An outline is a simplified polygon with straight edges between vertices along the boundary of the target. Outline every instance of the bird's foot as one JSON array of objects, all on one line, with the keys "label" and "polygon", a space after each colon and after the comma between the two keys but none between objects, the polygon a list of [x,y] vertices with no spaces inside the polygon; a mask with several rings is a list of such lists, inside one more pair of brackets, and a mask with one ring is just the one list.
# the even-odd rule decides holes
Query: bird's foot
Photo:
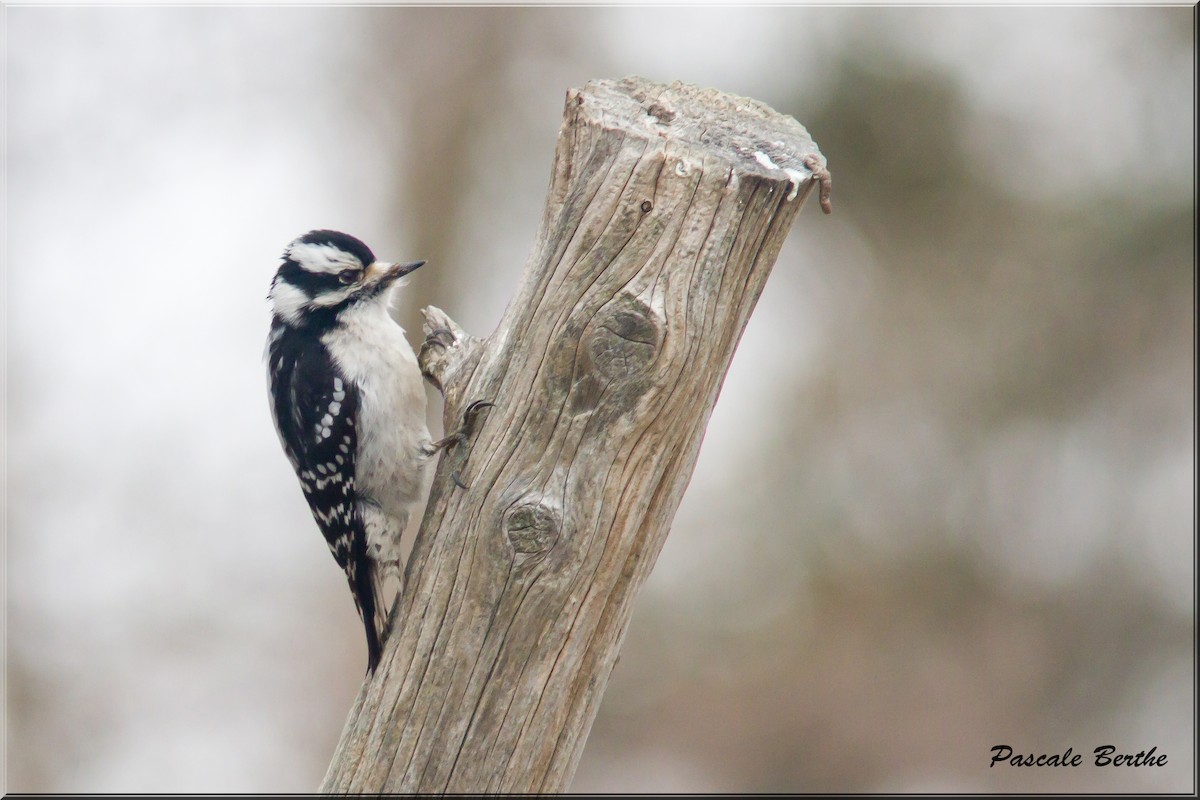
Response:
[{"label": "bird's foot", "polygon": [[[462,425],[454,432],[439,440],[430,444],[428,449],[429,455],[433,455],[442,450],[448,450],[452,448],[461,448],[461,454],[459,463],[463,465],[469,456],[470,447],[469,442],[478,429],[479,419],[484,410],[495,405],[491,401],[477,400],[469,404],[464,412]],[[451,472],[451,478],[460,488],[465,489],[469,488],[461,478],[457,468]]]},{"label": "bird's foot", "polygon": [[454,332],[446,328],[437,328],[428,332],[426,338],[426,344],[435,344],[444,349],[448,349],[452,347],[457,340]]}]

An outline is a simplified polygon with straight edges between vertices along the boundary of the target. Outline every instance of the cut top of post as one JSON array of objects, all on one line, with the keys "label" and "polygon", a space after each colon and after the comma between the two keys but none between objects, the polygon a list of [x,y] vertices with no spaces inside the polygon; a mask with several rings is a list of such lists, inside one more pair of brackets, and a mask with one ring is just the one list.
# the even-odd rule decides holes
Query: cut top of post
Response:
[{"label": "cut top of post", "polygon": [[824,158],[804,126],[788,115],[776,111],[760,101],[712,89],[676,82],[666,85],[655,83],[638,76],[615,80],[595,80],[567,94],[568,117],[573,109],[589,124],[610,129],[619,128],[629,135],[672,140],[673,146],[698,150],[698,155],[710,154],[723,159],[738,158],[737,171],[774,179],[786,177],[790,185],[788,200],[794,200],[809,179],[821,186],[820,197],[823,210],[829,214],[829,175]]}]

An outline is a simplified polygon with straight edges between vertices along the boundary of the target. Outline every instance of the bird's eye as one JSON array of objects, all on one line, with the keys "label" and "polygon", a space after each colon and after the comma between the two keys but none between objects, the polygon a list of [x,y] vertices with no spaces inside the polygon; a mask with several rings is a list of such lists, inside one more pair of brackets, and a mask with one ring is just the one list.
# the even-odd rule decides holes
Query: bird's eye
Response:
[{"label": "bird's eye", "polygon": [[347,285],[356,282],[361,274],[361,270],[353,269],[347,269],[342,271],[338,275],[338,279],[342,284]]}]

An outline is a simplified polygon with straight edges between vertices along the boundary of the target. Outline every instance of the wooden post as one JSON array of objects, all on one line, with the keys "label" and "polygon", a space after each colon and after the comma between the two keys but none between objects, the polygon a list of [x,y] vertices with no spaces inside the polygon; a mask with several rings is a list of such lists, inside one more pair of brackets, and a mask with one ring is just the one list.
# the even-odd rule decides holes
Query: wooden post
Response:
[{"label": "wooden post", "polygon": [[453,431],[471,401],[492,400],[466,446],[450,450],[441,460],[380,667],[357,698],[323,785],[324,792],[560,792],[568,789],[630,619],[636,595],[655,562],[688,481],[728,364],[794,218],[815,185],[827,211],[829,178],[822,158],[802,125],[756,101],[677,83],[668,86],[634,78],[594,82],[568,93],[543,220],[519,288],[496,332],[482,340],[470,337],[437,308],[425,309],[428,338],[421,352],[422,369],[444,393],[446,428]]}]

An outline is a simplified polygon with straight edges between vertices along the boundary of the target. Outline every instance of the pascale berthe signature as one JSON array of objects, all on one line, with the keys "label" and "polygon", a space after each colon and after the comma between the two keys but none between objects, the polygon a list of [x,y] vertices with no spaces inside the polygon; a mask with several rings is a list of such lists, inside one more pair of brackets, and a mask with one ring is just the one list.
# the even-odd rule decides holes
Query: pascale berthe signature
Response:
[{"label": "pascale berthe signature", "polygon": [[[1074,752],[1070,746],[1062,754],[1026,754],[1014,753],[1013,748],[1007,745],[998,745],[991,748],[992,757],[988,768],[1001,764],[1019,767],[1078,767],[1084,763],[1084,754]],[[1091,763],[1096,767],[1121,766],[1144,767],[1163,767],[1169,762],[1166,754],[1157,754],[1157,746],[1134,754],[1126,753],[1117,753],[1117,747],[1110,745],[1103,745],[1093,749]]]}]

